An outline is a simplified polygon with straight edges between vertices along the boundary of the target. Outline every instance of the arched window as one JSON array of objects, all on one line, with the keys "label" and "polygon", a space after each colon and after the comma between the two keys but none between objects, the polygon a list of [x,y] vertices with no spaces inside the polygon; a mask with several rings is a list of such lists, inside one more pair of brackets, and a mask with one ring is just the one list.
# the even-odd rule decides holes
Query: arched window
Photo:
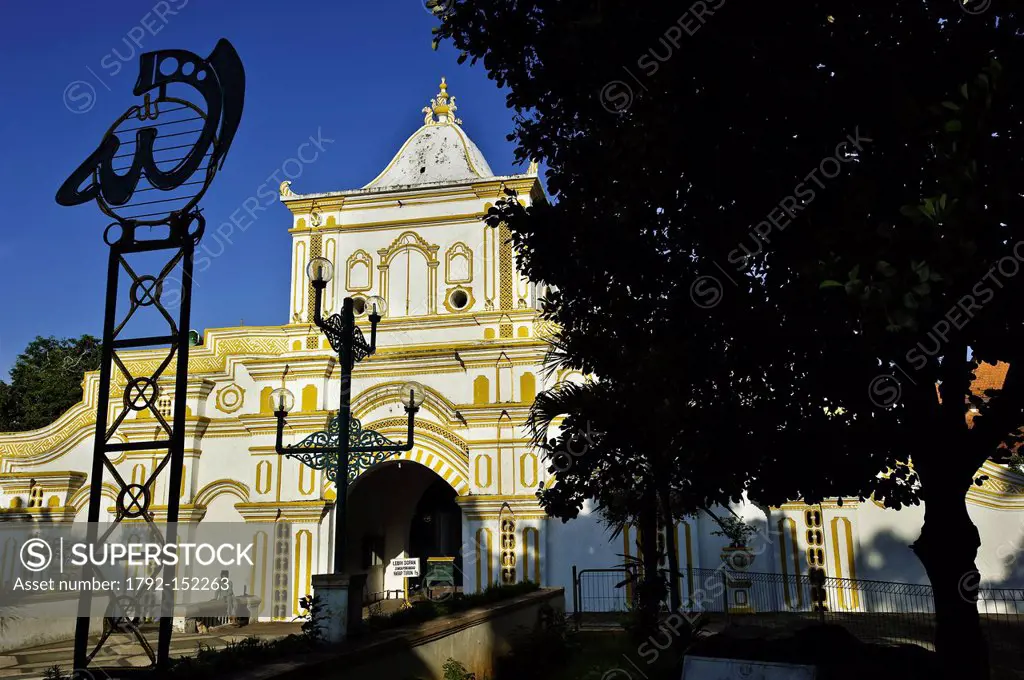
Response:
[{"label": "arched window", "polygon": [[388,303],[388,312],[390,316],[417,316],[429,313],[428,300],[429,271],[427,258],[418,248],[406,247],[392,258],[389,268]]},{"label": "arched window", "polygon": [[397,237],[389,247],[378,249],[379,263],[379,288],[388,305],[387,316],[398,317],[423,315],[436,313],[437,299],[437,270],[440,263],[437,257],[438,246],[430,244],[414,232],[408,231]]}]

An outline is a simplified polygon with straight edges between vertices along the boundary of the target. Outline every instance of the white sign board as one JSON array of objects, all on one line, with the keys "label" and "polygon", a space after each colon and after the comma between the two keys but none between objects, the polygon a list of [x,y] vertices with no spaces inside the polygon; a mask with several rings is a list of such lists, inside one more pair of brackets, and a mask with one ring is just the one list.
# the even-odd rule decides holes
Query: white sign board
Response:
[{"label": "white sign board", "polygon": [[816,680],[816,670],[815,666],[798,665],[693,656],[686,656],[684,662],[682,680]]},{"label": "white sign board", "polygon": [[389,569],[395,577],[420,577],[420,558],[401,558],[391,560],[389,564]]}]

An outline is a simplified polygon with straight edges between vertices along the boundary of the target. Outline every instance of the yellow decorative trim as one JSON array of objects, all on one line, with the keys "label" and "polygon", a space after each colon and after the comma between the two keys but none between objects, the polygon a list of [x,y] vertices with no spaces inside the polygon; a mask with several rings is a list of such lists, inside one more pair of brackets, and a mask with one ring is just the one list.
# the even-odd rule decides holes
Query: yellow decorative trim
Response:
[{"label": "yellow decorative trim", "polygon": [[[298,486],[298,490],[301,495],[308,495],[313,493],[315,487],[316,475],[314,471],[305,465],[300,464],[299,467]],[[306,487],[305,482],[307,474],[309,479],[308,490]]]},{"label": "yellow decorative trim", "polygon": [[[301,195],[293,193],[286,197],[282,197],[282,202],[294,215],[307,215],[315,205],[325,212],[336,212],[341,210],[346,202],[346,196],[334,194],[319,194],[314,198],[305,198]],[[307,229],[305,217],[300,217],[296,222],[296,229]]]},{"label": "yellow decorative trim", "polygon": [[[325,237],[323,245],[323,257],[333,264],[337,263],[335,268],[340,268],[340,264],[338,261],[338,237]],[[331,310],[335,309],[336,285],[328,285],[324,293],[323,305],[325,310]],[[327,221],[328,228],[335,224],[335,219],[332,215]],[[336,271],[336,276],[340,277],[340,271]]]},{"label": "yellow decorative trim", "polygon": [[[363,292],[371,290],[373,285],[373,263],[372,256],[360,248],[354,252],[348,259],[346,265],[346,289],[352,292]],[[366,284],[359,286],[352,284],[352,273],[355,266],[364,265],[367,269]]]},{"label": "yellow decorative trim", "polygon": [[[498,229],[499,247],[499,256],[498,260],[499,270],[499,307],[504,310],[514,309],[513,292],[513,282],[514,270],[510,228],[505,224],[501,224]],[[502,323],[499,328],[501,338],[512,338],[512,323]]]},{"label": "yellow decorative trim", "polygon": [[[381,220],[356,223],[347,223],[336,229],[342,232],[356,232],[379,231],[396,228],[401,228],[443,225],[447,226],[460,223],[477,223],[480,219],[480,214],[475,212],[450,215],[442,215],[392,220]],[[291,233],[309,232],[309,230],[292,229]],[[395,198],[393,197],[389,200],[394,204]],[[321,229],[321,233],[325,230]]]},{"label": "yellow decorative trim", "polygon": [[[382,173],[363,189],[296,195],[285,198],[282,202],[294,216],[308,215],[315,203],[326,212],[350,211],[394,207],[396,198],[414,200],[427,204],[478,199],[496,199],[505,197],[503,187],[514,189],[522,196],[529,196],[534,203],[545,198],[538,177],[526,173],[482,179],[478,181],[459,182],[445,187],[398,187],[366,191],[390,169],[416,133],[412,133]],[[345,223],[340,229],[347,229],[349,225]],[[302,228],[307,229],[303,219]],[[480,213],[476,213],[475,217],[480,218]]]},{"label": "yellow decorative trim", "polygon": [[[472,287],[468,286],[457,286],[447,289],[443,305],[447,311],[454,314],[466,313],[468,310],[472,309],[476,301],[474,296]],[[466,305],[460,308],[455,307],[452,303],[452,297],[456,291],[461,291],[467,294],[467,301]]]},{"label": "yellow decorative trim", "polygon": [[232,383],[218,390],[215,402],[218,409],[223,412],[229,414],[238,411],[244,403],[245,391],[236,384]]},{"label": "yellow decorative trim", "polygon": [[[485,454],[477,455],[474,463],[475,481],[477,487],[482,490],[490,487],[492,479],[491,468],[491,457]],[[484,463],[484,475],[481,474],[481,464]],[[484,479],[480,479],[483,475]]]},{"label": "yellow decorative trim", "polygon": [[270,461],[265,460],[257,462],[256,466],[255,481],[255,488],[257,493],[264,494],[270,492],[272,469],[272,465]]},{"label": "yellow decorative trim", "polygon": [[[467,442],[448,430],[430,421],[424,420],[415,422],[415,429],[417,436],[424,435],[425,439],[434,441],[446,448],[452,449],[458,459],[465,464],[468,472],[468,454],[469,448]],[[391,429],[398,432],[405,432],[407,428],[407,419],[403,417],[393,417],[371,422],[365,425],[364,428],[382,432],[386,429]]]},{"label": "yellow decorative trim", "polygon": [[[836,517],[831,520],[832,543],[835,568],[835,578],[844,579],[843,567],[844,557],[840,549],[839,526],[842,522],[845,537],[846,557],[851,573],[844,578],[855,579],[855,564],[853,550],[852,525],[847,517]],[[837,588],[840,607],[849,610],[855,610],[859,608],[859,592],[856,586],[849,588],[842,586]],[[850,598],[849,603],[847,596],[849,591]]]},{"label": "yellow decorative trim", "polygon": [[67,411],[52,424],[34,431],[11,433],[0,433],[0,438],[14,440],[5,442],[5,446],[0,447],[0,457],[9,458],[28,458],[64,448],[68,449],[93,436],[95,427],[95,408],[80,402]]},{"label": "yellow decorative trim", "polygon": [[316,385],[307,385],[302,388],[301,395],[301,412],[314,412],[319,410],[318,397],[318,391]]},{"label": "yellow decorative trim", "polygon": [[[87,506],[90,494],[90,487],[86,486],[81,488],[71,496],[67,504],[75,508],[76,513],[79,512]],[[119,488],[110,482],[103,482],[101,490],[101,498],[106,498],[115,502],[119,492]]]},{"label": "yellow decorative trim", "polygon": [[306,501],[275,501],[240,503],[236,503],[234,507],[246,522],[257,523],[271,523],[282,521],[309,523],[319,523],[327,512],[331,504],[321,499],[315,499]]},{"label": "yellow decorative trim", "polygon": [[485,376],[477,376],[473,382],[473,403],[477,405],[491,404],[490,395],[490,384],[489,379]]},{"label": "yellow decorative trim", "polygon": [[284,460],[283,456],[278,455],[276,459],[276,474],[275,495],[275,499],[277,502],[281,502],[282,483],[282,479]]},{"label": "yellow decorative trim", "polygon": [[[464,243],[460,241],[455,243],[446,251],[445,258],[445,282],[449,284],[470,283],[473,279],[473,251]],[[453,260],[458,257],[461,257],[466,260],[467,265],[466,270],[466,275],[463,277],[457,277],[453,275]]]},{"label": "yellow decorative trim", "polygon": [[[538,459],[535,453],[530,452],[523,454],[520,458],[520,464],[519,468],[520,474],[520,482],[524,489],[532,487],[536,485],[538,481]],[[529,470],[530,474],[526,474]]]},{"label": "yellow decorative trim", "polygon": [[827,499],[817,504],[808,504],[803,501],[792,501],[770,509],[775,510],[783,510],[798,511],[802,512],[809,509],[834,510],[845,510],[857,508],[860,504],[858,499],[844,499],[842,505],[839,505],[837,499]]},{"label": "yellow decorative trim", "polygon": [[521,178],[497,178],[473,184],[473,189],[477,197],[482,198],[506,198],[503,188],[515,189],[520,195],[526,192],[531,192],[534,186],[539,185],[539,180],[535,177],[521,176]]},{"label": "yellow decorative trim", "polygon": [[[353,416],[361,420],[378,408],[384,405],[399,403],[398,390],[405,381],[389,381],[377,384],[361,393],[352,403],[351,407]],[[440,420],[450,425],[458,422],[455,416],[458,406],[449,400],[441,393],[429,387],[425,387],[425,399],[421,406],[422,412],[431,414]],[[465,442],[457,437],[453,440],[462,450],[467,448]]]},{"label": "yellow decorative trim", "polygon": [[395,255],[407,249],[416,249],[426,257],[428,262],[437,262],[438,245],[432,245],[413,231],[406,231],[401,234],[386,248],[377,250],[381,260],[379,267],[389,265]]},{"label": "yellow decorative trim", "polygon": [[536,379],[533,373],[529,372],[524,372],[520,377],[520,403],[532,404],[536,397]]},{"label": "yellow decorative trim", "polygon": [[[316,258],[321,257],[322,253],[322,234],[315,232],[310,235],[309,244],[309,256],[307,261],[311,261]],[[306,306],[306,323],[313,323],[315,300],[316,293],[311,281],[307,283]],[[304,272],[306,264],[302,263],[302,271]],[[309,347],[307,338],[307,348]]]},{"label": "yellow decorative trim", "polygon": [[967,494],[968,502],[985,507],[1008,510],[1019,510],[1024,509],[1024,477],[1006,467],[987,461],[975,475],[989,477],[983,481],[981,486],[972,485]]},{"label": "yellow decorative trim", "polygon": [[[460,460],[454,460],[451,451],[446,447],[431,448],[428,444],[415,450],[402,452],[389,457],[388,461],[407,461],[420,464],[435,472],[447,482],[457,493],[459,498],[470,496],[470,486],[468,480],[468,465]],[[362,480],[367,471],[362,469],[356,478],[354,484]],[[369,429],[380,431],[376,426]]]},{"label": "yellow decorative trim", "polygon": [[[292,303],[293,313],[292,320],[297,321],[301,320],[304,304],[304,293],[307,289],[306,285],[305,268],[308,261],[307,253],[308,247],[306,240],[302,239],[295,242],[292,277]],[[299,223],[305,228],[305,220],[300,219]]]},{"label": "yellow decorative trim", "polygon": [[219,496],[225,494],[232,495],[238,498],[243,502],[249,502],[249,487],[246,485],[236,480],[226,479],[219,479],[207,484],[197,491],[193,504],[195,506],[208,507],[211,502]]}]

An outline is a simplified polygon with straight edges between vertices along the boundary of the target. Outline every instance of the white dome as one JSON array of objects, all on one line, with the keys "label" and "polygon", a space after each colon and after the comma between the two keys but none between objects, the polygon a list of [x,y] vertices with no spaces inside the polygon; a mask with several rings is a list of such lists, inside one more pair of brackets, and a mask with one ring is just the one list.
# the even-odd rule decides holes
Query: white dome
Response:
[{"label": "white dome", "polygon": [[428,107],[422,109],[426,115],[423,126],[408,139],[385,169],[364,188],[382,188],[437,183],[449,183],[469,181],[495,176],[478,148],[459,125],[461,121],[454,116],[456,108],[454,96],[448,97],[446,84],[442,78],[441,90]]}]

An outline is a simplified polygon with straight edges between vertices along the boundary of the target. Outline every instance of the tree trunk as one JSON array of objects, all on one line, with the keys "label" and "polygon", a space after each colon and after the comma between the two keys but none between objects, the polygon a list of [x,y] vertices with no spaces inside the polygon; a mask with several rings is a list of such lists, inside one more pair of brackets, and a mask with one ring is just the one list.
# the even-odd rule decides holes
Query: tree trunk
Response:
[{"label": "tree trunk", "polygon": [[670,493],[667,485],[659,485],[659,495],[661,515],[665,528],[666,539],[665,544],[668,559],[669,571],[669,588],[671,612],[678,612],[682,607],[680,588],[680,573],[677,546],[677,535],[671,510]]},{"label": "tree trunk", "polygon": [[657,534],[657,495],[649,491],[645,494],[640,518],[641,554],[643,573],[638,589],[638,593],[641,612],[640,616],[642,636],[645,637],[655,632],[658,625],[658,615],[664,592],[658,567]]},{"label": "tree trunk", "polygon": [[922,480],[926,493],[924,522],[920,537],[911,547],[921,561],[933,587],[936,622],[935,644],[941,666],[950,678],[989,679],[989,665],[987,644],[981,629],[977,601],[980,574],[975,564],[981,536],[967,513],[966,495],[971,479],[965,484],[940,479],[934,487]]}]

